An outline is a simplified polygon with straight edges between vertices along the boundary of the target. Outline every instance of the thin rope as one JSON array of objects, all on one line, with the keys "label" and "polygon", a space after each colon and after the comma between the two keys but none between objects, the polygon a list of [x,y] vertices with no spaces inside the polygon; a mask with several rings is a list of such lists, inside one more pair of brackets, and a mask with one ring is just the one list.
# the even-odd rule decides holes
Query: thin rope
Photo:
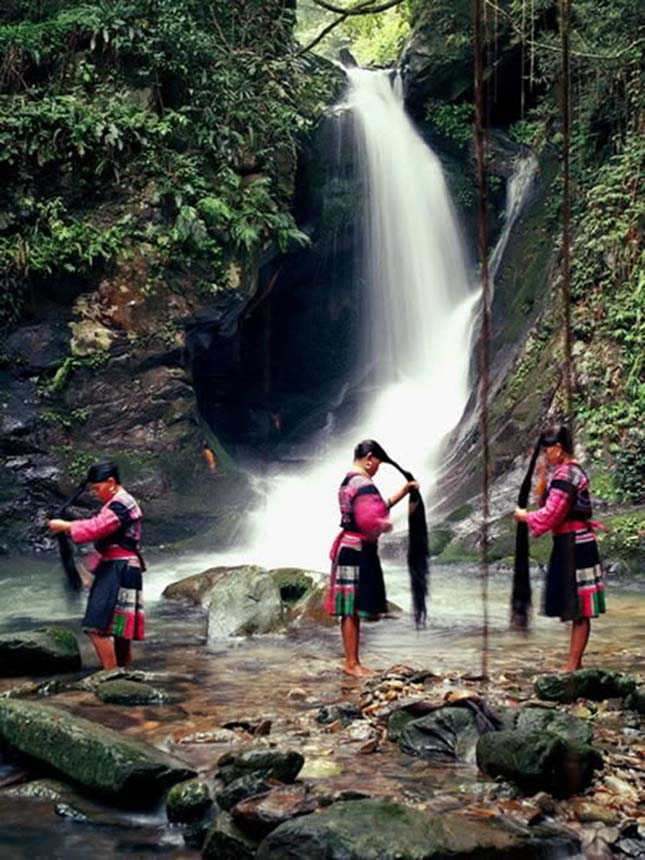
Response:
[{"label": "thin rope", "polygon": [[478,192],[478,236],[482,298],[482,314],[479,344],[480,380],[480,429],[482,441],[482,506],[480,578],[483,613],[482,625],[481,674],[484,680],[488,680],[489,623],[488,618],[488,531],[490,500],[490,472],[488,418],[489,390],[490,295],[487,238],[487,201],[484,124],[483,31],[482,0],[473,0],[474,32],[474,83],[475,105],[475,140]]},{"label": "thin rope", "polygon": [[563,130],[563,192],[562,213],[563,223],[562,246],[562,285],[564,344],[564,366],[563,371],[566,421],[573,435],[573,407],[572,402],[573,370],[571,312],[571,194],[570,171],[570,129],[571,125],[570,106],[570,44],[569,39],[571,0],[560,0],[560,27],[562,58],[561,106]]}]

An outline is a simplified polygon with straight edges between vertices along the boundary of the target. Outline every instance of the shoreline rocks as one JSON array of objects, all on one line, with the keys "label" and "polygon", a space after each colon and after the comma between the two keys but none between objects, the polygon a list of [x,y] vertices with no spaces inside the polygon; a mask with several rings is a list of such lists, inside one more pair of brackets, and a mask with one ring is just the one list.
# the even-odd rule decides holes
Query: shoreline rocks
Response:
[{"label": "shoreline rocks", "polygon": [[59,627],[49,627],[28,631],[21,631],[0,636],[0,676],[43,675],[78,671],[81,667],[81,658],[77,639],[72,631]]},{"label": "shoreline rocks", "polygon": [[0,741],[20,754],[49,767],[92,792],[107,797],[118,805],[130,807],[152,806],[169,786],[194,776],[195,772],[187,765],[142,741],[130,738],[114,730],[69,713],[61,708],[38,703],[7,699],[0,702]]}]

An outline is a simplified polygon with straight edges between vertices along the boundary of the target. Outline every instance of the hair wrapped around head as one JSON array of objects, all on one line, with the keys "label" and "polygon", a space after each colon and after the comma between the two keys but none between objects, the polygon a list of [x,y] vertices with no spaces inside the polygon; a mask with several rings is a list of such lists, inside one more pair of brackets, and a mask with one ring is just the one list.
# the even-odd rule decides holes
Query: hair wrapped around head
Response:
[{"label": "hair wrapped around head", "polygon": [[107,480],[112,477],[118,483],[120,483],[119,470],[117,464],[111,461],[102,461],[91,466],[88,471],[86,481],[88,484],[100,483]]},{"label": "hair wrapped around head", "polygon": [[[413,610],[417,627],[424,626],[427,618],[428,566],[429,549],[426,517],[424,502],[418,489],[412,489],[409,494],[408,519],[409,533],[407,558],[413,602]],[[414,476],[390,458],[381,445],[373,439],[365,439],[354,448],[354,460],[361,459],[371,453],[382,462],[391,465],[401,473],[407,481],[414,481]]]}]

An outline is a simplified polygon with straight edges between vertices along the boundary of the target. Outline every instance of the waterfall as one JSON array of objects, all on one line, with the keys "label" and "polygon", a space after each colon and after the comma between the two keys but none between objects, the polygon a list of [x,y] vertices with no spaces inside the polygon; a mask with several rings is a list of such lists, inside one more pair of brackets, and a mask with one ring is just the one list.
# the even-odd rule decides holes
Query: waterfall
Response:
[{"label": "waterfall", "polygon": [[[226,561],[253,562],[266,566],[295,565],[319,570],[327,567],[327,550],[338,527],[337,488],[351,462],[353,445],[362,438],[376,438],[394,458],[417,475],[426,496],[430,494],[439,471],[442,445],[461,419],[470,393],[469,372],[479,291],[469,280],[466,256],[439,159],[425,143],[405,113],[400,82],[392,73],[349,69],[350,90],[342,110],[351,111],[364,197],[361,276],[365,286],[365,366],[371,368],[372,386],[352,431],[330,437],[327,451],[311,450],[319,462],[298,474],[275,474],[266,485],[266,506],[252,515],[254,534],[253,544]],[[401,475],[384,466],[376,480],[385,496],[401,485]],[[506,242],[519,208],[506,218]],[[405,503],[397,509],[399,520],[405,516]]]},{"label": "waterfall", "polygon": [[490,259],[490,271],[491,277],[494,281],[508,244],[512,230],[519,216],[522,211],[533,182],[538,164],[537,160],[531,152],[517,158],[514,165],[514,170],[507,184],[503,227]]}]

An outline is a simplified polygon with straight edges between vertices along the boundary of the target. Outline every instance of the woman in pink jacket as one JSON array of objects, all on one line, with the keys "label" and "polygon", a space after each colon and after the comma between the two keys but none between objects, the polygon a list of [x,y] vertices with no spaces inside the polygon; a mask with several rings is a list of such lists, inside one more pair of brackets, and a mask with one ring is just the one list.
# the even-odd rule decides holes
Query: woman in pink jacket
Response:
[{"label": "woman in pink jacket", "polygon": [[145,568],[140,550],[142,512],[134,498],[121,486],[118,468],[114,463],[104,462],[92,466],[88,472],[87,482],[91,490],[104,505],[96,516],[71,522],[63,519],[53,519],[48,522],[49,529],[55,533],[67,532],[74,543],[94,542],[95,553],[91,561],[94,577],[83,622],[83,629],[88,633],[104,669],[126,666],[132,661],[131,641],[144,639],[144,616],[142,596],[142,573]]},{"label": "woman in pink jacket", "polygon": [[[583,655],[590,635],[590,619],[605,612],[605,595],[598,549],[591,519],[592,513],[588,477],[574,457],[572,440],[567,426],[559,425],[542,434],[540,444],[544,451],[545,459],[538,482],[537,493],[540,506],[538,510],[529,512],[522,508],[516,508],[515,517],[518,521],[526,522],[532,535],[539,536],[551,530],[553,537],[553,547],[549,563],[544,594],[544,614],[572,622],[569,655],[564,671],[573,671],[581,668]],[[547,486],[545,478],[547,464],[553,470]]]},{"label": "woman in pink jacket", "polygon": [[410,480],[386,502],[381,496],[372,480],[382,462],[390,461],[379,444],[373,440],[364,440],[355,447],[353,467],[341,483],[338,494],[341,516],[341,531],[335,540],[330,553],[332,564],[331,581],[325,604],[327,613],[339,617],[344,651],[343,672],[356,677],[371,675],[375,672],[362,665],[359,658],[360,617],[374,619],[386,612],[386,597],[383,575],[377,549],[377,542],[380,535],[393,529],[388,510],[419,484]]}]

